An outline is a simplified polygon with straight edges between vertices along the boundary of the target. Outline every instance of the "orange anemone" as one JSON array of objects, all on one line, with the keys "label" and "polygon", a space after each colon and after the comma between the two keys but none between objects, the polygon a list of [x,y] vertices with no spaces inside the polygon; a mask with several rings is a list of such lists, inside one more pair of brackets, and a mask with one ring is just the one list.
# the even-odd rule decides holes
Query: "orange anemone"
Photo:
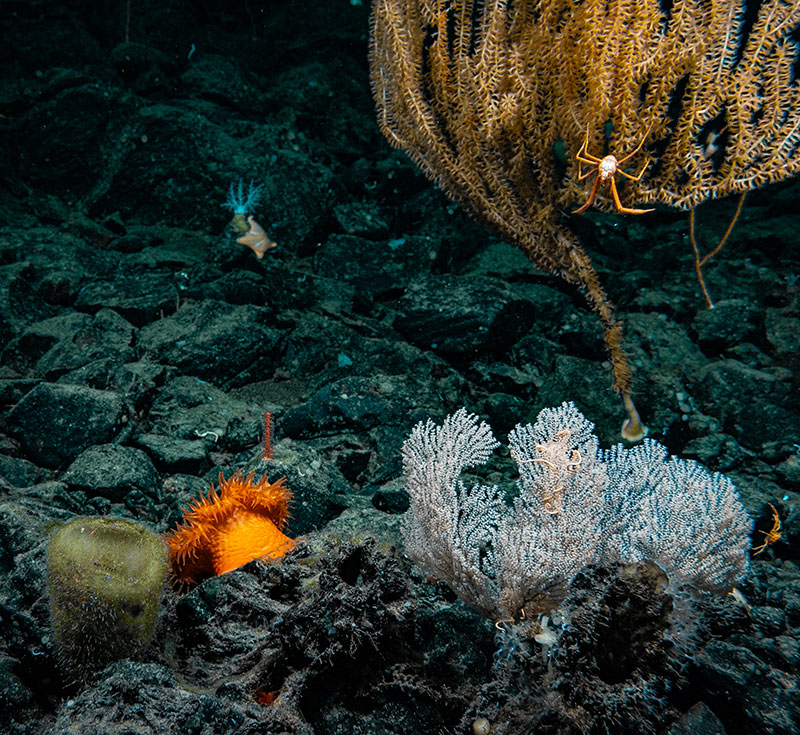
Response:
[{"label": "orange anemone", "polygon": [[294,541],[281,532],[288,523],[291,492],[284,484],[286,477],[271,484],[266,477],[254,482],[254,471],[247,475],[237,472],[226,481],[220,473],[218,493],[212,484],[207,496],[191,503],[185,511],[182,523],[165,537],[170,549],[172,569],[177,580],[185,584],[192,584],[237,568],[257,558],[279,559],[294,547]]}]

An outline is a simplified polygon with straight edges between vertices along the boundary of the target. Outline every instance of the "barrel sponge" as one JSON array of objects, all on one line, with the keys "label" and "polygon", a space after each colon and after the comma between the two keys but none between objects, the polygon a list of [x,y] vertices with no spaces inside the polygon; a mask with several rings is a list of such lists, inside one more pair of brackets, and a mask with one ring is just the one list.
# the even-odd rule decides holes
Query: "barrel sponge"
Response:
[{"label": "barrel sponge", "polygon": [[83,517],[71,520],[53,533],[48,545],[48,571],[52,628],[59,657],[67,673],[80,680],[117,659],[133,658],[140,654],[150,641],[154,631],[167,570],[167,552],[165,544],[159,536],[134,521],[103,517]]}]

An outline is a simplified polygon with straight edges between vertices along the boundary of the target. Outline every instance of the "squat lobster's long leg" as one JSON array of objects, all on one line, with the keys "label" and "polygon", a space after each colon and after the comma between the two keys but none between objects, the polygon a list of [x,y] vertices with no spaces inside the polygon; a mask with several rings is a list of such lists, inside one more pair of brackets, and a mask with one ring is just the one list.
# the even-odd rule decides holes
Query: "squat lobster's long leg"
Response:
[{"label": "squat lobster's long leg", "polygon": [[[587,210],[593,203],[600,180],[600,176],[598,174],[594,181],[587,201],[579,208],[573,211],[573,213],[581,214]],[[612,191],[617,202],[618,202],[618,197],[616,193],[616,189],[612,177],[611,181]],[[589,171],[585,176],[579,177],[582,179],[587,177],[592,173],[596,173],[593,171]]]},{"label": "squat lobster's long leg", "polygon": [[[584,205],[572,213],[581,214],[589,208],[594,200],[600,179],[597,167],[601,163],[601,159],[591,155],[585,150],[588,145],[589,131],[587,126],[586,136],[583,143],[576,156],[579,163],[579,180],[584,180],[593,174],[597,174],[588,198]],[[584,163],[595,167],[584,173],[580,173],[580,166],[583,162]]]},{"label": "squat lobster's long leg", "polygon": [[[610,180],[610,187],[613,198],[618,211],[627,214],[641,214],[654,211],[654,208],[644,209],[630,208],[624,207],[621,203],[613,176]],[[580,209],[583,209],[590,203],[594,193],[599,177],[595,182],[595,186],[590,197],[590,201]],[[635,180],[639,180],[638,178],[630,177]]]},{"label": "squat lobster's long leg", "polygon": [[[618,210],[623,213],[632,214],[641,214],[654,211],[654,208],[642,209],[622,207],[613,175],[610,179],[610,186],[613,197]],[[616,172],[633,181],[640,181],[646,169],[648,164],[645,163],[639,173],[635,176],[624,171],[620,168],[617,168]],[[634,151],[624,158],[618,161],[618,165],[635,155],[641,147],[644,141],[644,139]],[[652,122],[648,129],[648,133],[652,126]]]},{"label": "squat lobster's long leg", "polygon": [[[624,171],[620,169],[617,169],[616,173],[618,173],[633,181],[640,181],[646,169],[648,164],[645,163],[640,172],[635,176]],[[646,211],[652,211],[651,209]],[[622,162],[621,160],[618,164]]]},{"label": "squat lobster's long leg", "polygon": [[[576,159],[581,163],[589,164],[596,167],[601,163],[601,159],[589,154],[587,150],[589,134],[588,126],[586,134],[583,144],[576,155]],[[592,169],[585,173],[580,173],[580,165],[579,168],[579,180],[583,180],[598,170],[596,168]]]},{"label": "squat lobster's long leg", "polygon": [[[642,147],[644,142],[652,129],[653,125],[653,121],[651,121],[649,125],[647,130],[641,140],[638,146],[630,153],[623,158],[618,161],[618,164],[624,163],[635,155]],[[641,177],[646,167],[646,163],[637,179]],[[628,175],[621,171],[620,172],[627,176]],[[588,128],[587,131],[588,134]]]}]

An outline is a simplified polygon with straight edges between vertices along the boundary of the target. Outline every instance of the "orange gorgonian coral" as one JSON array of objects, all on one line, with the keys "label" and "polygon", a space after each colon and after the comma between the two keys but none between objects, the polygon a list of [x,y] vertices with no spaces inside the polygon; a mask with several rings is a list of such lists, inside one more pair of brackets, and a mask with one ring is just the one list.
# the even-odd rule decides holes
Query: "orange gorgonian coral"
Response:
[{"label": "orange gorgonian coral", "polygon": [[183,522],[165,538],[170,548],[172,569],[176,579],[185,584],[196,583],[207,577],[218,575],[237,568],[256,558],[279,559],[294,547],[294,541],[281,532],[288,523],[291,492],[285,485],[285,477],[272,484],[264,477],[255,482],[253,471],[246,476],[237,472],[227,480],[220,473],[219,482],[219,493],[212,484],[207,496],[191,503],[185,512]]}]

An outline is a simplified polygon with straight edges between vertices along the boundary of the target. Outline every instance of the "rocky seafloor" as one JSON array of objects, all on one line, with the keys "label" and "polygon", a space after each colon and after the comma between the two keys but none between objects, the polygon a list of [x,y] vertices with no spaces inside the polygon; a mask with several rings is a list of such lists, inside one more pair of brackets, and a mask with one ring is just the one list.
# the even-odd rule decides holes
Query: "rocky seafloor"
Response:
[{"label": "rocky seafloor", "polygon": [[[404,556],[399,518],[409,505],[402,487],[400,448],[414,423],[467,407],[487,420],[501,440],[517,422],[532,422],[542,408],[572,400],[593,423],[604,447],[616,443],[624,412],[611,384],[599,322],[578,293],[475,224],[382,139],[375,120],[367,66],[368,7],[348,0],[274,0],[264,3],[6,2],[0,18],[0,734],[133,733],[261,734],[660,733],[800,733],[800,573],[798,569],[800,462],[800,244],[799,185],[792,181],[751,193],[730,242],[705,271],[717,308],[707,310],[694,275],[685,214],[661,210],[640,218],[588,213],[575,226],[625,324],[635,400],[651,435],[674,453],[731,476],[756,524],[756,544],[773,525],[772,504],[781,519],[781,537],[755,558],[740,593],[700,600],[691,651],[677,650],[664,636],[669,600],[649,568],[591,567],[575,577],[564,605],[571,621],[550,653],[532,641],[513,642]],[[279,563],[257,561],[189,589],[166,585],[154,639],[137,661],[122,659],[83,679],[59,659],[50,623],[47,556],[48,535],[69,518],[100,515],[134,520],[161,535],[176,527],[184,508],[223,473],[238,469],[286,478],[294,496],[289,532],[298,546]],[[264,186],[254,214],[278,245],[260,260],[236,240],[224,202],[229,186],[241,180]],[[697,209],[702,244],[713,244],[734,209],[726,200]],[[480,473],[483,482],[513,485],[513,462],[502,448]],[[273,415],[272,458],[264,460],[264,414]]]}]

